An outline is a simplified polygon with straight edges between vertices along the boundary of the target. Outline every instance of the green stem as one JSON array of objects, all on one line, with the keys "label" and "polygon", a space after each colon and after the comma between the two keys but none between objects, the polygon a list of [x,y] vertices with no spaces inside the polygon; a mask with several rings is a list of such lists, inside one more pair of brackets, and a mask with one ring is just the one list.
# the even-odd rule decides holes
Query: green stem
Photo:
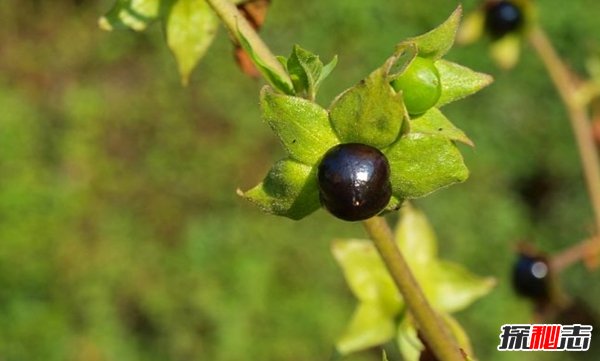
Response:
[{"label": "green stem", "polygon": [[596,232],[600,232],[600,163],[592,135],[592,131],[585,103],[580,102],[578,88],[574,82],[568,69],[556,52],[543,30],[539,28],[535,28],[530,32],[529,40],[532,45],[543,62],[561,98],[567,109],[579,150],[583,169],[591,202],[595,213],[595,218]]},{"label": "green stem", "polygon": [[238,43],[241,43],[240,32],[251,46],[255,54],[281,78],[287,81],[291,85],[291,79],[280,63],[250,24],[231,1],[225,0],[206,0],[220,18],[223,23],[234,37]]},{"label": "green stem", "polygon": [[414,318],[420,331],[433,352],[440,361],[464,361],[465,359],[452,337],[446,326],[431,307],[402,254],[396,244],[391,229],[383,217],[373,217],[363,222],[364,227],[371,238],[395,283],[402,295],[410,312]]}]

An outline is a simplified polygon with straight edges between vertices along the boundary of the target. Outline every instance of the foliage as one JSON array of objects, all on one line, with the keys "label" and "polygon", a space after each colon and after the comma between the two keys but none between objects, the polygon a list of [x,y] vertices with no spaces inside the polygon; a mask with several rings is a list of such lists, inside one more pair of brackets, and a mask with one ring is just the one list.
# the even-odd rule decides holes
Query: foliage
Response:
[{"label": "foliage", "polygon": [[[312,101],[318,84],[323,79],[322,64],[317,56],[295,45],[291,57],[283,62],[295,83],[297,91],[306,91],[310,100],[287,94],[291,91],[282,80],[271,81],[275,88],[265,88],[261,93],[261,106],[264,119],[278,136],[288,154],[287,158],[276,163],[262,183],[242,195],[258,205],[266,212],[299,220],[318,209],[318,192],[316,168],[323,154],[334,145],[342,143],[360,143],[379,148],[388,158],[391,170],[392,199],[387,209],[395,209],[401,200],[421,197],[467,178],[468,171],[453,141],[459,140],[472,145],[470,140],[445,117],[437,107],[465,97],[479,90],[491,82],[491,77],[441,59],[452,46],[462,10],[458,8],[443,24],[428,33],[409,39],[398,44],[395,52],[383,64],[355,86],[338,95],[327,110]],[[440,103],[423,114],[415,116],[409,115],[402,98],[402,91],[396,92],[389,84],[404,72],[417,55],[431,60],[439,73],[441,84]]]},{"label": "foliage", "polygon": [[[336,240],[332,247],[332,251],[343,271],[350,288],[360,302],[346,330],[337,343],[337,348],[341,354],[345,354],[382,344],[396,336],[402,353],[406,361],[418,360],[423,346],[416,336],[417,332],[411,317],[405,308],[404,303],[371,241],[370,240]],[[462,310],[475,300],[489,292],[494,284],[493,279],[476,277],[459,264],[438,260],[437,255],[437,241],[434,233],[423,213],[406,204],[400,211],[400,217],[395,232],[396,242],[403,254],[410,255],[408,261],[410,266],[433,308],[442,313],[451,325],[457,339],[461,341],[460,345],[467,353],[471,353],[469,341],[460,325],[449,316],[450,313]]]}]

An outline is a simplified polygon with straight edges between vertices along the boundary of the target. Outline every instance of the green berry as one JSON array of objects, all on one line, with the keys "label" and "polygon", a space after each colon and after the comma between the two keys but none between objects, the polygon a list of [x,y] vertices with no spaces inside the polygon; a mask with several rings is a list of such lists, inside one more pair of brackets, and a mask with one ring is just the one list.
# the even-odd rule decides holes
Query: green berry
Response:
[{"label": "green berry", "polygon": [[402,91],[404,103],[410,115],[418,115],[427,111],[437,103],[441,94],[441,85],[439,73],[431,59],[419,57],[415,57],[402,74],[391,82],[392,87],[397,91]]}]

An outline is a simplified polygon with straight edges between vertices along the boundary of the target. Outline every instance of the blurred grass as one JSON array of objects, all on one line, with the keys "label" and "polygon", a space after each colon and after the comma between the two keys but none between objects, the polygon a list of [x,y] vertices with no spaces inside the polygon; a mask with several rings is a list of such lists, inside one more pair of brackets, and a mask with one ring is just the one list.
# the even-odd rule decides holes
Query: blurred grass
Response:
[{"label": "blurred grass", "polygon": [[[334,341],[351,315],[354,302],[328,250],[334,237],[365,237],[360,226],[334,220],[322,211],[298,223],[265,215],[236,196],[235,189],[252,187],[283,153],[273,134],[261,122],[256,99],[260,84],[244,77],[235,67],[227,37],[223,30],[186,89],[180,87],[175,65],[164,44],[158,25],[141,34],[126,32],[105,33],[98,30],[95,20],[108,9],[112,2],[2,0],[0,12],[0,361],[61,360],[324,360],[331,355]],[[512,72],[499,72],[486,57],[486,42],[466,48],[455,48],[448,58],[496,76],[496,83],[482,93],[446,108],[447,114],[477,142],[476,149],[462,148],[472,173],[469,181],[419,201],[438,230],[443,257],[461,262],[480,274],[497,276],[500,286],[489,296],[458,316],[471,336],[480,360],[510,360],[516,354],[495,351],[501,324],[531,322],[531,306],[513,295],[507,280],[516,241],[526,238],[547,251],[556,251],[588,235],[592,220],[575,148],[565,113],[539,61],[527,49],[519,66]],[[336,53],[341,58],[337,69],[323,87],[318,100],[324,105],[383,61],[398,40],[429,30],[446,17],[457,3],[444,1],[384,1],[292,2],[275,0],[262,35],[277,53],[287,54],[296,42],[328,59]],[[582,71],[586,56],[600,52],[600,3],[589,0],[539,2],[541,19],[559,50],[575,69]],[[589,274],[579,265],[562,274],[563,287],[599,312],[600,287],[598,273]],[[548,188],[535,208],[519,192],[525,183],[536,189]],[[577,355],[518,353],[520,360],[571,360]],[[353,360],[377,360],[379,352],[367,352],[347,358]],[[465,1],[465,9],[473,9],[476,1]]]}]

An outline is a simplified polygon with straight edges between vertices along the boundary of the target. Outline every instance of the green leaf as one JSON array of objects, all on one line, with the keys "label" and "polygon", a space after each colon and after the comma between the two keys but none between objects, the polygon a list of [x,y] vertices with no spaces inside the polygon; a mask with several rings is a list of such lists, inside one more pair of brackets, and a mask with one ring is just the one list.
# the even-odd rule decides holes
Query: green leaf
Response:
[{"label": "green leaf", "polygon": [[442,87],[442,91],[441,96],[436,106],[440,107],[444,105],[466,97],[479,91],[493,82],[493,78],[489,75],[483,73],[479,73],[455,63],[444,60],[439,60],[434,64],[438,70]]},{"label": "green leaf", "polygon": [[[414,321],[411,317],[404,317],[398,327],[397,339],[398,347],[402,355],[404,361],[420,361],[421,352],[425,349],[423,342],[419,339],[416,327]],[[459,323],[450,315],[442,312],[441,317],[448,327],[451,333],[451,335],[456,341],[459,347],[468,355],[472,355],[473,353],[471,344],[467,334]]]},{"label": "green leaf", "polygon": [[415,325],[410,317],[404,317],[398,326],[397,339],[398,347],[404,361],[419,361],[420,355],[424,348],[423,344],[419,338]]},{"label": "green leaf", "polygon": [[336,260],[342,269],[345,278],[349,286],[353,293],[361,302],[373,304],[378,304],[383,313],[387,314],[391,317],[399,312],[403,305],[403,301],[392,279],[386,269],[371,241],[351,239],[348,240],[335,240],[332,245],[332,252]]},{"label": "green leaf", "polygon": [[436,259],[437,253],[437,241],[435,233],[424,214],[419,210],[413,207],[409,202],[405,202],[404,206],[400,210],[399,218],[395,228],[395,239],[398,246],[404,254],[410,255],[407,260],[413,270],[425,268]]},{"label": "green leaf", "polygon": [[462,156],[454,144],[444,136],[438,135],[431,135],[411,132],[396,142],[390,147],[384,151],[390,164],[391,172],[390,180],[392,185],[392,191],[395,196],[402,199],[409,199],[422,197],[439,189],[457,183],[462,182],[468,178],[468,170],[463,161]]},{"label": "green leaf", "polygon": [[423,270],[425,271],[423,277],[428,279],[423,281],[434,286],[434,291],[427,296],[435,308],[451,313],[459,311],[464,309],[478,299],[487,294],[492,290],[496,283],[494,279],[489,277],[480,277],[472,273],[462,266],[451,262],[440,261]]},{"label": "green leaf", "polygon": [[294,45],[292,52],[287,62],[287,69],[297,94],[305,92],[308,95],[309,99],[314,99],[316,82],[322,71],[323,65],[318,56],[304,49],[297,45]]},{"label": "green leaf", "polygon": [[199,61],[203,56],[212,42],[216,34],[217,28],[219,22],[217,17],[205,0],[176,0],[169,12],[166,24],[167,42],[177,61],[182,83],[187,85],[191,73]]},{"label": "green leaf", "polygon": [[238,191],[240,195],[259,206],[264,211],[271,214],[287,217],[296,220],[303,218],[320,208],[316,175],[316,169],[301,163],[288,159],[284,159],[277,162],[272,168],[264,180],[258,185],[245,193]]},{"label": "green leaf", "polygon": [[448,312],[460,311],[479,298],[490,292],[495,284],[494,278],[483,278],[473,274],[460,265],[437,259],[437,241],[435,233],[426,216],[407,202],[400,210],[400,217],[395,229],[395,238],[398,246],[404,254],[410,255],[407,261],[426,293],[428,299],[434,308]]},{"label": "green leaf", "polygon": [[518,62],[520,54],[521,34],[507,34],[507,35],[495,41],[489,47],[490,55],[497,65],[505,70],[513,68]]},{"label": "green leaf", "polygon": [[[285,94],[291,95],[295,94],[293,85],[289,79],[281,77],[277,71],[270,66],[267,62],[262,59],[258,53],[254,51],[251,44],[242,32],[238,30],[238,37],[240,40],[240,44],[242,47],[248,54],[251,58],[253,62],[271,86]],[[277,60],[281,63],[282,59],[278,58]]]},{"label": "green leaf", "polygon": [[331,72],[337,63],[337,56],[335,56],[331,62],[325,66],[323,64],[317,55],[300,47],[301,46],[295,45],[287,62],[286,67],[291,79],[297,94],[306,93],[308,99],[314,100],[320,84]]},{"label": "green leaf", "polygon": [[454,141],[458,141],[471,146],[474,146],[473,142],[467,137],[463,131],[458,128],[451,122],[444,115],[438,108],[432,108],[425,113],[417,118],[413,118],[411,121],[411,131],[415,133],[419,133],[433,135],[440,135]]},{"label": "green leaf", "polygon": [[385,66],[374,71],[371,75],[354,87],[347,90],[336,98],[330,108],[330,117],[333,127],[342,143],[357,142],[380,148],[384,148],[394,142],[398,137],[403,123],[405,112],[400,93],[395,93],[389,83]]},{"label": "green leaf", "polygon": [[316,89],[319,89],[318,88],[323,81],[329,76],[336,66],[338,61],[338,58],[336,54],[329,63],[323,66],[321,73],[316,82]]},{"label": "green leaf", "polygon": [[137,31],[144,31],[149,24],[158,18],[160,9],[160,0],[118,0],[110,11],[104,16],[99,19],[99,25],[101,29],[109,31],[116,29],[131,29]]},{"label": "green leaf", "polygon": [[435,59],[439,59],[447,53],[453,45],[460,20],[462,12],[462,7],[459,5],[446,21],[436,28],[422,35],[407,39],[404,43],[416,43],[418,50],[418,55],[422,57],[426,57]]},{"label": "green leaf", "polygon": [[336,349],[342,355],[346,355],[350,353],[362,350],[385,343],[393,337],[395,333],[395,325],[393,319],[390,315],[383,313],[380,306],[376,304],[361,303],[355,311],[349,324],[341,337],[336,343]]},{"label": "green leaf", "polygon": [[309,165],[313,165],[320,160],[324,153],[339,142],[330,125],[327,111],[315,103],[302,98],[274,93],[272,89],[265,86],[261,92],[261,103],[263,119],[267,122],[278,136],[289,155],[294,159]]}]

